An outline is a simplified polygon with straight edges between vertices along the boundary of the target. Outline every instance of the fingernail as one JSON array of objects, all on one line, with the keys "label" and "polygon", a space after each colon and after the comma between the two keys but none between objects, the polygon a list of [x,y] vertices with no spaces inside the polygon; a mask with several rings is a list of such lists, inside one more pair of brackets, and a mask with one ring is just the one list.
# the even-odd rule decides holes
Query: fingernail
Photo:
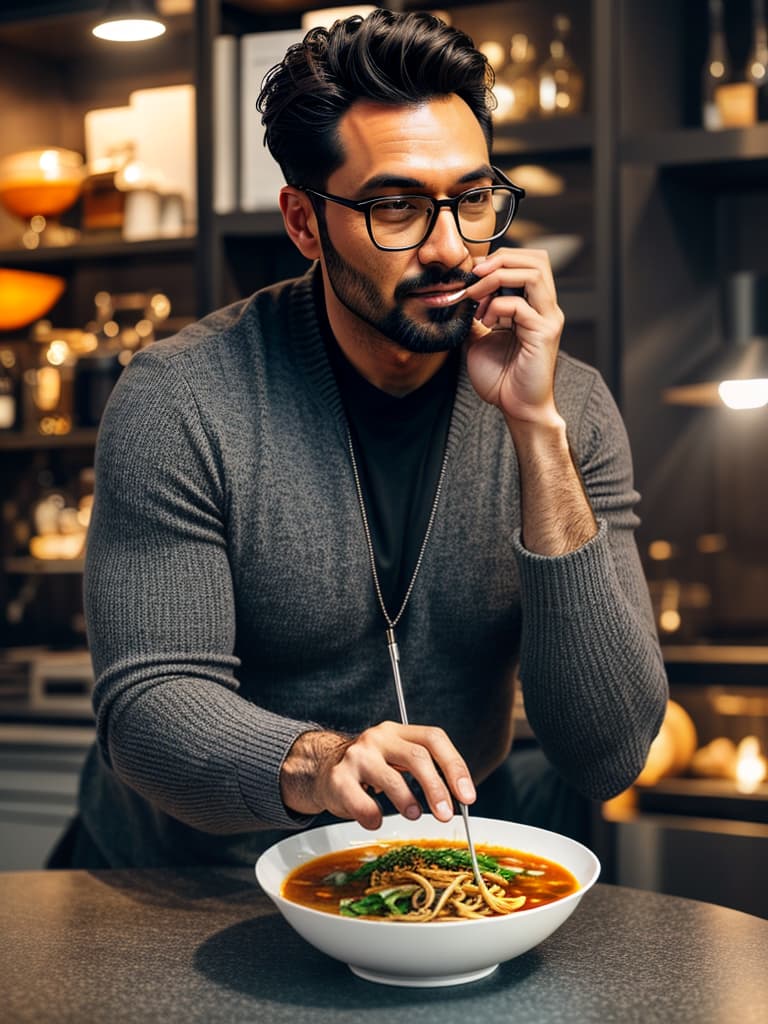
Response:
[{"label": "fingernail", "polygon": [[457,787],[460,795],[463,801],[467,802],[475,799],[475,789],[469,778],[463,777],[457,781]]},{"label": "fingernail", "polygon": [[449,804],[445,801],[440,801],[436,806],[437,816],[441,818],[453,817],[453,811]]},{"label": "fingernail", "polygon": [[420,817],[421,813],[420,807],[416,804],[412,804],[407,807],[404,812],[405,817],[411,820],[416,820]]}]

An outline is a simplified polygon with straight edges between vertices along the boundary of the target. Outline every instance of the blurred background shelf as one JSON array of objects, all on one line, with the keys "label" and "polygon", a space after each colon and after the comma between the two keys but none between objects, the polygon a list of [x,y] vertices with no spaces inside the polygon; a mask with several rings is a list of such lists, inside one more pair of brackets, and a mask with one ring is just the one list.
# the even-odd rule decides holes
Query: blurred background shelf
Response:
[{"label": "blurred background shelf", "polygon": [[552,156],[561,154],[578,153],[591,150],[594,142],[593,118],[586,114],[553,119],[501,125],[496,126],[494,130],[494,150],[496,154],[505,156],[510,155],[534,157],[540,155]]},{"label": "blurred background shelf", "polygon": [[690,166],[749,161],[768,161],[768,122],[749,127],[708,131],[701,129],[691,129],[668,131],[642,136],[625,138],[620,145],[620,157],[624,162],[665,166]]},{"label": "blurred background shelf", "polygon": [[0,450],[13,451],[41,451],[58,449],[83,448],[89,448],[95,444],[98,432],[97,427],[88,429],[77,429],[67,434],[61,435],[46,435],[18,432],[0,432]]},{"label": "blurred background shelf", "polygon": [[118,236],[95,236],[82,238],[76,245],[34,249],[10,248],[0,249],[0,265],[19,268],[30,267],[54,266],[97,260],[128,260],[159,256],[171,258],[194,253],[197,245],[197,237],[193,235],[174,238],[162,238],[131,242],[125,241]]},{"label": "blurred background shelf", "polygon": [[8,574],[32,575],[77,575],[83,572],[85,563],[83,558],[63,559],[37,559],[30,556],[10,557],[3,560],[3,567]]}]

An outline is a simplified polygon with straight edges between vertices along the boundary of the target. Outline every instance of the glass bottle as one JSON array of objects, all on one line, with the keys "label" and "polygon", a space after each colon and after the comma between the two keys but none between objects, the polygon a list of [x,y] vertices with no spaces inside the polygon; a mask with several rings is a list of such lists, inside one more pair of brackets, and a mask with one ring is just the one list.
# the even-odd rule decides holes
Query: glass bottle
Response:
[{"label": "glass bottle", "polygon": [[761,120],[768,118],[768,22],[766,18],[766,7],[765,0],[753,0],[752,7],[753,21],[751,48],[746,62],[745,75],[746,80],[754,85],[758,91],[758,115]]},{"label": "glass bottle", "polygon": [[16,429],[19,423],[19,383],[18,364],[15,352],[12,348],[5,347],[0,350],[0,431],[11,431]]},{"label": "glass bottle", "polygon": [[38,343],[36,365],[25,372],[24,378],[27,387],[29,422],[35,424],[36,432],[48,436],[55,436],[69,434],[73,425],[73,385],[75,356],[69,343],[70,339],[80,335],[80,331],[55,329],[46,321],[40,321],[33,330],[33,340]]},{"label": "glass bottle", "polygon": [[538,73],[538,91],[539,111],[542,117],[548,117],[577,114],[582,109],[584,89],[584,76],[572,59],[568,51],[566,41],[571,31],[571,19],[563,14],[557,14],[553,21],[555,35],[549,46],[550,57],[540,66]]},{"label": "glass bottle", "polygon": [[498,113],[497,119],[500,123],[525,120],[533,116],[537,106],[537,82],[534,67],[536,52],[526,33],[515,33],[512,37],[509,50],[510,61],[504,67],[497,78],[499,91],[503,88],[504,102]]},{"label": "glass bottle", "polygon": [[729,81],[731,72],[723,20],[723,0],[709,0],[709,40],[707,54],[702,75],[702,126],[708,130],[716,130],[722,127],[722,120],[716,101],[717,88]]}]

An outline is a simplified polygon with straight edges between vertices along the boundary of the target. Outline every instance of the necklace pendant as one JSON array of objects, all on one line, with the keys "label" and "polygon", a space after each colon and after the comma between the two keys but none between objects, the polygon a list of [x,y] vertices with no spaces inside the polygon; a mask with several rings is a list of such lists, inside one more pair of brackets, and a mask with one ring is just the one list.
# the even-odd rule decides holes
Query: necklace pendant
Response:
[{"label": "necklace pendant", "polygon": [[408,718],[399,667],[400,660],[399,653],[399,648],[396,639],[394,628],[390,625],[386,630],[386,640],[391,664],[401,723],[407,726]]}]

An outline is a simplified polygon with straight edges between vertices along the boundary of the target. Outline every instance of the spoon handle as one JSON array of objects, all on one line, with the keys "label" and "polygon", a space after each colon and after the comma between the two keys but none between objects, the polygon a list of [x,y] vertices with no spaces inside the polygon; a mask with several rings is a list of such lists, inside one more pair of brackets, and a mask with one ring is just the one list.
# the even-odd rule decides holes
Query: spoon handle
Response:
[{"label": "spoon handle", "polygon": [[[390,626],[386,631],[387,644],[392,670],[401,721],[404,725],[408,725],[408,718],[399,666],[399,650],[396,639],[394,627]],[[459,806],[462,815],[475,881],[481,890],[485,890],[485,883],[481,875],[470,831],[468,809],[466,804],[459,802]]]},{"label": "spoon handle", "polygon": [[485,883],[481,875],[473,842],[471,837],[468,808],[465,803],[459,802],[459,806],[462,816],[475,880],[478,886],[481,890],[485,890]]}]

